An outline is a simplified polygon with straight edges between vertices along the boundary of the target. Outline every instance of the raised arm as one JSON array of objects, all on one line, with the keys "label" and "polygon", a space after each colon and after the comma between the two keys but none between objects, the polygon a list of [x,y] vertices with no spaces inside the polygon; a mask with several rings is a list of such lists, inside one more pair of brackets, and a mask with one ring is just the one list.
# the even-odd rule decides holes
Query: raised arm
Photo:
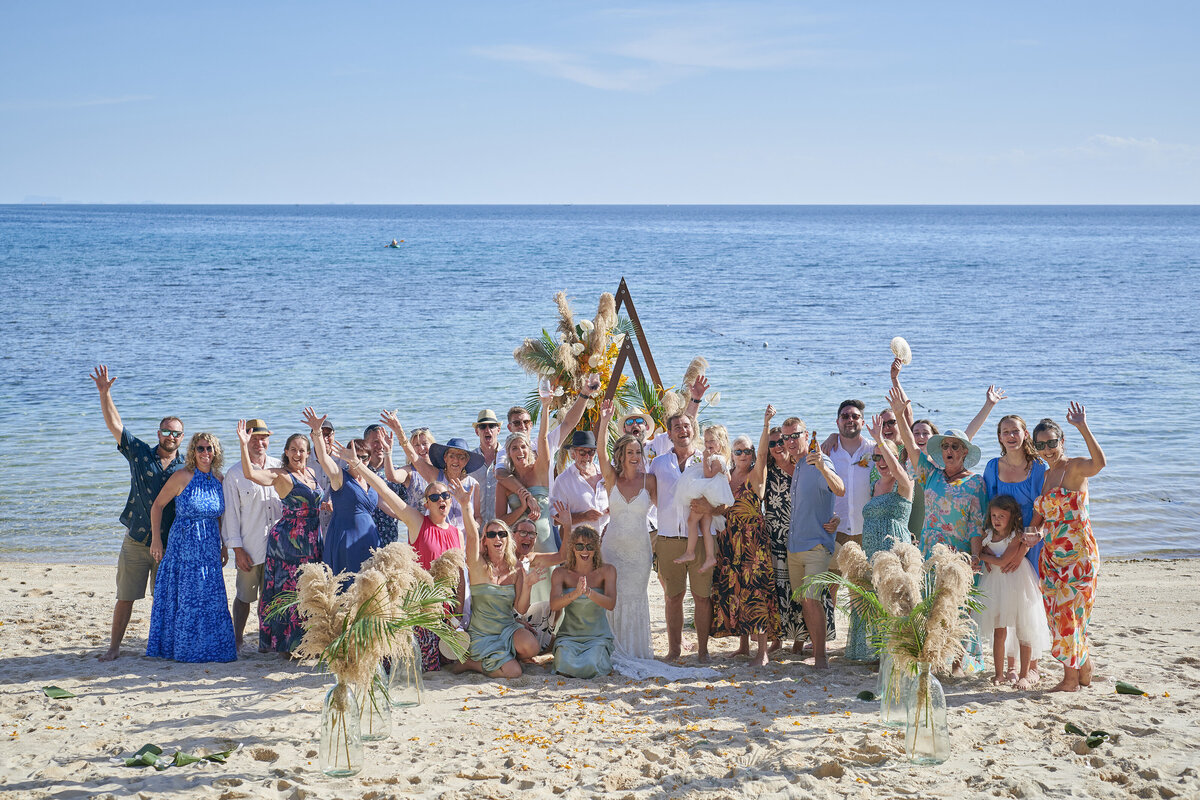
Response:
[{"label": "raised arm", "polygon": [[310,428],[314,454],[330,483],[330,490],[339,491],[343,483],[342,472],[331,455],[326,449],[321,430],[328,415],[317,417],[312,407],[306,407],[303,412],[302,417],[303,422]]},{"label": "raised arm", "polygon": [[900,395],[905,404],[905,418],[911,429],[915,418],[913,414],[911,402],[907,395],[904,391],[899,381],[899,375],[903,365],[899,358],[893,360],[890,371],[890,374],[892,386]]},{"label": "raised arm", "polygon": [[610,400],[606,400],[602,402],[599,424],[599,430],[597,436],[597,453],[602,476],[604,480],[607,490],[610,494],[614,491],[617,484],[617,473],[609,457],[607,443],[609,428],[614,412],[614,403]]},{"label": "raised arm", "polygon": [[750,485],[761,497],[764,491],[767,465],[770,459],[769,442],[770,420],[776,415],[776,409],[769,403],[764,413],[764,424],[757,451],[757,457],[749,478]]},{"label": "raised arm", "polygon": [[423,515],[407,503],[388,487],[387,482],[372,471],[365,463],[358,459],[353,448],[344,446],[334,441],[335,456],[345,461],[348,469],[357,477],[361,478],[378,493],[380,506],[388,515],[405,523],[411,532],[414,527],[419,531],[424,519]]},{"label": "raised arm", "polygon": [[111,395],[111,388],[116,379],[115,377],[109,377],[106,365],[101,364],[97,366],[90,376],[94,382],[100,394],[101,408],[106,425],[113,437],[120,443],[123,429],[123,423]]},{"label": "raised arm", "polygon": [[150,552],[153,559],[157,564],[162,559],[164,550],[162,539],[162,516],[164,508],[179,495],[189,482],[193,473],[188,470],[177,470],[167,481],[156,497],[150,511],[152,536]]},{"label": "raised arm", "polygon": [[549,444],[549,415],[547,407],[547,398],[542,398],[539,416],[539,427],[536,445],[537,458],[535,464],[535,474],[540,478],[545,475],[545,479],[549,484],[550,468],[552,457],[551,448]]},{"label": "raised arm", "polygon": [[[984,403],[980,410],[967,426],[965,430],[966,435],[970,441],[978,432],[997,403],[1006,398],[1005,392],[994,385],[990,385],[987,390]],[[897,416],[900,417],[900,412],[896,411]]]},{"label": "raised arm", "polygon": [[705,375],[701,374],[692,385],[691,390],[691,396],[685,413],[691,418],[695,430],[699,431],[698,418],[698,413],[704,397],[710,385]]},{"label": "raised arm", "polygon": [[243,475],[251,481],[259,485],[273,487],[278,495],[282,498],[291,492],[293,484],[290,478],[282,471],[277,471],[266,468],[258,468],[251,464],[248,447],[251,436],[247,429],[246,422],[244,419],[238,421],[237,431]]},{"label": "raised arm", "polygon": [[[463,514],[464,519],[462,535],[464,540],[464,549],[467,559],[468,568],[472,569],[478,564],[480,553],[480,544],[478,527],[473,517],[468,514]],[[473,490],[463,485],[462,481],[458,479],[450,479],[448,483],[449,489],[454,498],[458,501],[461,507],[465,509],[471,507]]]},{"label": "raised arm", "polygon": [[897,430],[904,446],[909,454],[910,462],[916,468],[920,458],[921,451],[917,444],[910,424],[903,413],[906,402],[901,392],[894,387],[889,392],[887,396],[889,404],[897,418]]},{"label": "raised arm", "polygon": [[598,375],[590,374],[584,380],[584,384],[575,400],[565,413],[560,423],[554,430],[556,443],[561,444],[570,432],[574,430],[581,420],[586,409],[587,402],[593,397],[593,393],[599,389],[601,381]]},{"label": "raised arm", "polygon": [[[881,454],[896,482],[896,493],[911,501],[913,496],[913,483],[906,470],[888,447],[882,445],[878,445]],[[869,429],[872,439],[878,443],[884,441],[883,436],[882,421],[880,415],[873,415]]]},{"label": "raised arm", "polygon": [[428,482],[432,482],[438,479],[438,470],[432,463],[418,455],[398,420],[396,413],[385,411],[381,413],[380,421],[394,433],[396,441],[404,451],[410,467],[414,469]]},{"label": "raised arm", "polygon": [[1070,460],[1069,467],[1074,474],[1081,479],[1089,478],[1099,473],[1106,465],[1106,457],[1087,424],[1084,406],[1071,401],[1066,418],[1066,421],[1077,429],[1083,438],[1088,448],[1089,458],[1077,457]]}]

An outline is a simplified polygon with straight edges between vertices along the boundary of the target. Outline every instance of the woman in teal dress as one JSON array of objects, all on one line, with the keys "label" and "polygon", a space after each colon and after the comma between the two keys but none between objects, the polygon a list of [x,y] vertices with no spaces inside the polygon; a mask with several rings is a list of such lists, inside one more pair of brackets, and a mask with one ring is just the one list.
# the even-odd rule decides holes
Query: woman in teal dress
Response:
[{"label": "woman in teal dress", "polygon": [[[543,576],[544,568],[532,570],[529,579],[516,558],[514,540],[507,524],[497,519],[488,522],[480,535],[472,515],[464,515],[464,536],[471,600],[471,614],[468,630],[470,641],[467,657],[454,671],[473,670],[493,677],[516,678],[522,675],[521,661],[533,658],[541,650],[536,637],[514,617],[514,611],[523,614],[528,611],[531,585]],[[450,490],[463,508],[471,508],[472,494],[478,487],[466,488],[460,480],[450,480]]]},{"label": "woman in teal dress", "polygon": [[[873,496],[863,508],[862,548],[868,559],[881,550],[890,550],[896,542],[909,542],[910,535],[907,525],[912,508],[913,482],[900,460],[895,445],[882,437],[882,419],[877,415],[872,421],[870,435],[877,442],[872,458],[879,477],[873,486]],[[856,661],[871,662],[878,660],[878,653],[869,641],[871,633],[857,612],[852,612],[849,636],[845,651],[845,658]]]},{"label": "woman in teal dress", "polygon": [[[503,520],[511,529],[520,519],[527,518],[535,523],[537,536],[533,549],[534,553],[558,553],[551,527],[551,513],[549,497],[551,450],[548,441],[548,416],[543,400],[536,450],[526,434],[518,432],[509,436],[504,444],[508,470],[502,473],[498,470],[495,518]],[[552,593],[548,577],[531,587],[531,603],[548,602]]]},{"label": "woman in teal dress", "polygon": [[593,527],[578,526],[570,533],[565,566],[555,570],[551,579],[552,591],[550,606],[552,612],[563,611],[563,619],[554,642],[554,672],[582,679],[611,674],[614,641],[607,617],[616,605],[616,572],[614,567],[603,563],[600,548],[600,536]]}]

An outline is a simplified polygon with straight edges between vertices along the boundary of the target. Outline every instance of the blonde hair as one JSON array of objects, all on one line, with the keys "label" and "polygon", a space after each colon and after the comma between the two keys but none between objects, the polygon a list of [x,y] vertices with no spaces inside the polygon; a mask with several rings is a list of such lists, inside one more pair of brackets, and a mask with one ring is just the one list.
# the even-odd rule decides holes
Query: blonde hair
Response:
[{"label": "blonde hair", "polygon": [[576,567],[576,558],[574,544],[578,539],[583,538],[594,545],[593,565],[596,570],[602,567],[604,562],[601,553],[601,547],[600,536],[594,527],[582,525],[574,528],[569,537],[570,545],[567,552],[566,565],[568,570],[575,571]]},{"label": "blonde hair", "polygon": [[723,456],[726,465],[732,464],[732,449],[728,432],[725,426],[717,424],[708,427],[704,429],[704,437],[705,441],[711,433],[717,441],[718,453]]},{"label": "blonde hair", "polygon": [[625,455],[626,451],[630,445],[635,445],[644,452],[644,445],[637,437],[631,434],[623,434],[616,442],[613,448],[611,461],[618,479],[623,479],[630,476],[625,476],[623,473],[625,462]]},{"label": "blonde hair", "polygon": [[210,468],[213,475],[218,476],[223,465],[223,450],[217,435],[205,432],[197,432],[190,440],[185,461],[185,468],[192,471],[197,471],[196,446],[200,441],[204,441],[212,445],[214,449],[213,457]]},{"label": "blonde hair", "polygon": [[510,434],[506,439],[504,446],[504,451],[510,465],[514,463],[510,450],[512,446],[519,441],[524,441],[529,448],[531,453],[533,452],[533,447],[528,435],[523,432],[518,432]]},{"label": "blonde hair", "polygon": [[486,539],[486,534],[489,528],[496,526],[503,530],[507,535],[505,539],[505,545],[502,557],[503,562],[510,572],[516,569],[517,562],[515,551],[515,537],[511,528],[501,519],[493,519],[484,525],[479,533],[481,541],[480,559],[494,575],[495,569],[484,546]]}]

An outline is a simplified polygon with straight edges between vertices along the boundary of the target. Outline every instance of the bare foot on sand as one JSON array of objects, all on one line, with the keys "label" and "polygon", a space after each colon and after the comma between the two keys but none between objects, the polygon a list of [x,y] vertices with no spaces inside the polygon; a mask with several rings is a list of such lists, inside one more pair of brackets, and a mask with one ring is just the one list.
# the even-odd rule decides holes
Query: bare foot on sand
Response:
[{"label": "bare foot on sand", "polygon": [[774,652],[782,649],[783,643],[779,638],[775,640],[771,641],[769,648],[769,652]]},{"label": "bare foot on sand", "polygon": [[97,655],[96,658],[101,662],[109,662],[117,659],[120,655],[119,646],[111,647],[103,653]]}]

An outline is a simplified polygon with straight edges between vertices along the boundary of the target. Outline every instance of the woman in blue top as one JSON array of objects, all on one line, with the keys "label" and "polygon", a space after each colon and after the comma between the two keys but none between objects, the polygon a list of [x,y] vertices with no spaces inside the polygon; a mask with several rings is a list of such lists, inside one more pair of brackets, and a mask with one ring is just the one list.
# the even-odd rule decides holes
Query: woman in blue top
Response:
[{"label": "woman in blue top", "polygon": [[[1016,501],[1022,514],[1021,524],[1026,529],[1030,528],[1034,511],[1034,502],[1041,493],[1047,466],[1045,462],[1037,456],[1032,437],[1023,418],[1017,415],[1006,415],[998,422],[997,435],[1003,454],[989,461],[983,473],[988,502],[1000,495],[1012,496]],[[1029,560],[1036,575],[1043,543],[1039,541],[1032,547],[1026,548],[1021,542],[1007,549],[1005,563],[1001,568],[1004,573],[1016,570],[1022,555]],[[1008,671],[1015,674],[1015,645],[1009,636]],[[1029,679],[1035,686],[1039,678],[1037,659],[1032,659],[1029,668]]]}]

